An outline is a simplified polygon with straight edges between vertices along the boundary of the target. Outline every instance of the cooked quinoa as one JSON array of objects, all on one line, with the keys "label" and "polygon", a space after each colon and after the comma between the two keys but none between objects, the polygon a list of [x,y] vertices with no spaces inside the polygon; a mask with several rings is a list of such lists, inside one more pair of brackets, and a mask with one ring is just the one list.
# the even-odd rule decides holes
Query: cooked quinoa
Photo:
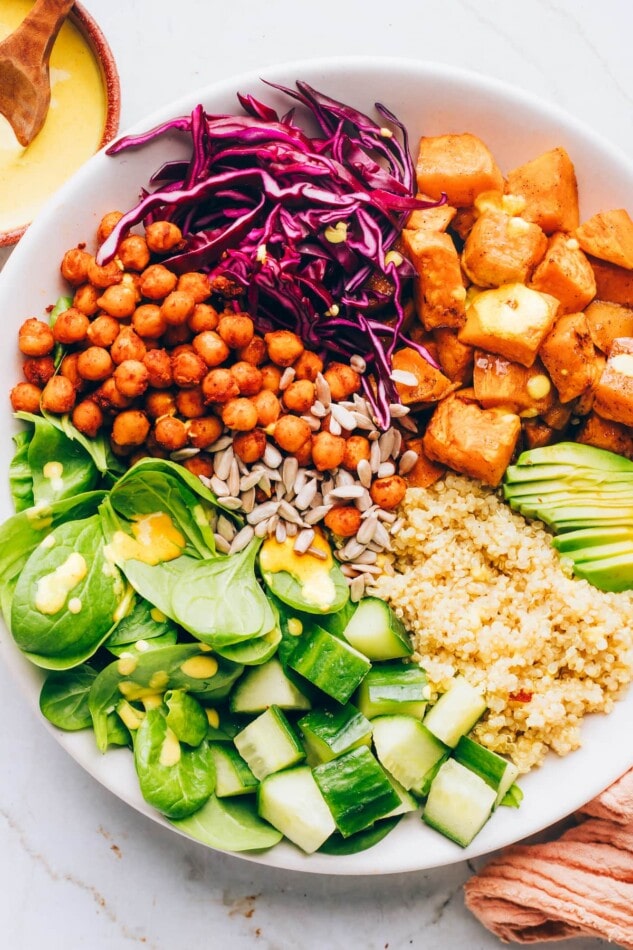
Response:
[{"label": "cooked quinoa", "polygon": [[549,748],[562,756],[579,747],[582,716],[590,712],[608,713],[633,677],[633,591],[615,594],[601,592],[583,580],[575,579],[552,547],[546,529],[512,512],[494,492],[465,477],[450,474],[429,488],[410,488],[401,507],[403,526],[394,538],[394,576],[382,575],[372,592],[386,599],[413,634],[417,660],[426,671],[435,694],[445,691],[458,673],[484,691],[489,710],[475,729],[474,736],[487,747],[511,757],[523,772],[540,763]]}]

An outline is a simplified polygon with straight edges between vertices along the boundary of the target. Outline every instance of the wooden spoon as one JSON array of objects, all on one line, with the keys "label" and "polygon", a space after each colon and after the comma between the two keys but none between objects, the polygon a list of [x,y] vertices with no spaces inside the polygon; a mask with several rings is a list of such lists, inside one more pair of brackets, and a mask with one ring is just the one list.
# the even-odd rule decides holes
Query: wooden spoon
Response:
[{"label": "wooden spoon", "polygon": [[43,125],[49,108],[51,95],[49,72],[49,59],[57,35],[75,0],[36,0],[32,9],[17,29],[0,44],[0,114],[4,115],[10,124],[20,144],[25,147],[31,143]]}]

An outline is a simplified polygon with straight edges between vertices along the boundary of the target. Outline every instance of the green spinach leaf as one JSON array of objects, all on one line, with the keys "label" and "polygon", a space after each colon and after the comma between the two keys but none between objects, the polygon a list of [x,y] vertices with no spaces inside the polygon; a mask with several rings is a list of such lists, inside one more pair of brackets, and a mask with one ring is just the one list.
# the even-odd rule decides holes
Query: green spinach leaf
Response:
[{"label": "green spinach leaf", "polygon": [[13,439],[15,446],[15,451],[9,466],[9,477],[10,489],[15,511],[18,512],[26,509],[34,505],[33,488],[33,482],[28,455],[32,432],[27,429],[23,429],[14,434]]},{"label": "green spinach leaf", "polygon": [[88,703],[88,695],[98,672],[87,664],[72,670],[52,673],[47,677],[40,693],[39,704],[41,713],[54,725],[69,732],[89,728],[92,724]]},{"label": "green spinach leaf", "polygon": [[166,719],[168,725],[176,735],[179,741],[193,747],[197,746],[206,737],[209,723],[205,712],[199,701],[182,689],[167,690],[164,695],[163,700],[167,708]]},{"label": "green spinach leaf", "polygon": [[240,799],[219,799],[213,794],[204,805],[192,815],[180,820],[171,820],[174,827],[195,839],[216,849],[235,852],[266,849],[274,846],[281,840],[282,834],[258,816],[254,803]]}]

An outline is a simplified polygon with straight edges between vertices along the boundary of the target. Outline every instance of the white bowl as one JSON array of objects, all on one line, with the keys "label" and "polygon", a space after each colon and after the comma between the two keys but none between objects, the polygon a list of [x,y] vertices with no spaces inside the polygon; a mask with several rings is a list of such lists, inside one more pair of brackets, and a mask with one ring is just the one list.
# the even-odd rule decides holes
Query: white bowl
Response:
[{"label": "white bowl", "polygon": [[[439,65],[391,59],[353,58],[298,62],[232,78],[196,92],[148,117],[131,132],[141,132],[173,116],[189,112],[200,101],[213,112],[239,112],[236,91],[249,92],[273,104],[282,102],[278,94],[260,82],[260,76],[291,86],[298,78],[369,113],[377,100],[387,105],[409,128],[414,153],[419,135],[469,131],[480,136],[490,147],[504,172],[554,146],[565,146],[575,163],[579,184],[582,218],[607,207],[633,207],[633,165],[623,154],[561,110],[493,80]],[[299,871],[336,874],[380,874],[443,866],[499,848],[543,829],[578,808],[633,765],[633,693],[629,692],[609,716],[589,716],[583,727],[583,748],[563,759],[553,756],[521,782],[526,797],[519,810],[501,808],[465,851],[422,825],[418,816],[407,816],[386,839],[369,851],[341,858],[317,854],[308,857],[285,843],[262,855],[240,855],[250,860]],[[0,375],[8,388],[21,377],[17,348],[12,345],[19,325],[27,316],[41,315],[64,289],[58,272],[63,251],[81,241],[92,241],[99,218],[108,210],[129,208],[136,201],[140,188],[164,159],[182,151],[182,142],[171,136],[144,148],[109,159],[103,152],[93,157],[53,198],[25,235],[0,275],[0,312],[3,318],[5,342],[0,355]],[[98,754],[91,732],[65,733],[48,727],[53,737],[102,784],[144,814],[167,825],[140,797],[130,753],[125,749]],[[28,703],[37,708],[42,674],[22,657],[5,629],[0,631],[0,655],[24,691]],[[12,453],[11,435],[15,428],[7,397],[0,419],[0,444],[3,458],[0,486],[0,518],[7,518],[12,512],[7,483],[8,461]]]}]

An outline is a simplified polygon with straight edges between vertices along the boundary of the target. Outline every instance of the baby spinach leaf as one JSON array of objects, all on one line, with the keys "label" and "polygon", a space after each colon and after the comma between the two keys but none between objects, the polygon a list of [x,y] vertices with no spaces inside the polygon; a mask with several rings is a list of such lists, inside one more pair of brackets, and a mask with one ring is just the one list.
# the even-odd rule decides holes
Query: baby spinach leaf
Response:
[{"label": "baby spinach leaf", "polygon": [[258,816],[254,802],[232,799],[219,799],[213,794],[204,805],[192,815],[186,818],[172,821],[174,827],[191,837],[207,845],[220,850],[235,852],[266,849],[274,846],[281,840],[282,834]]},{"label": "baby spinach leaf", "polygon": [[[49,315],[49,325],[53,328],[60,314],[71,307],[73,302],[72,298],[67,296],[59,296]],[[66,352],[66,347],[62,344],[56,342],[53,352],[54,363],[57,368],[60,364],[62,359]]]},{"label": "baby spinach leaf", "polygon": [[134,737],[134,759],[141,791],[145,800],[166,816],[176,819],[183,818],[195,812],[208,800],[215,788],[215,772],[213,759],[206,739],[195,748],[184,748],[168,725],[162,710],[153,708],[147,712]]},{"label": "baby spinach leaf", "polygon": [[112,638],[116,632],[116,627],[108,639],[103,645],[114,657],[134,657],[143,654],[148,651],[161,649],[167,646],[175,645],[178,641],[178,633],[175,626],[164,634],[146,639],[140,639],[132,643],[118,645],[118,646],[111,645]]},{"label": "baby spinach leaf", "polygon": [[290,573],[286,571],[262,571],[262,576],[267,587],[277,598],[296,610],[314,614],[329,614],[337,612],[345,605],[349,598],[349,587],[347,581],[336,563],[329,570],[323,569],[324,579],[333,587],[333,598],[326,603],[321,604],[309,597],[302,583]]},{"label": "baby spinach leaf", "polygon": [[58,426],[42,416],[22,412],[15,414],[21,419],[28,422],[34,429],[28,445],[28,464],[31,472],[33,496],[36,503],[50,503],[96,488],[100,479],[99,473],[90,455],[82,445],[68,437]]},{"label": "baby spinach leaf", "polygon": [[132,748],[133,744],[131,733],[117,714],[115,712],[108,714],[107,721],[107,745],[120,746]]},{"label": "baby spinach leaf", "polygon": [[104,645],[110,650],[114,648],[124,648],[139,641],[149,641],[150,639],[163,638],[167,635],[177,636],[177,629],[174,623],[154,605],[144,598],[137,597],[130,613],[122,618],[113,632]]},{"label": "baby spinach leaf", "polygon": [[81,730],[92,726],[92,721],[88,704],[89,693],[97,674],[95,670],[86,663],[75,669],[67,671],[51,673],[46,679],[40,693],[39,703],[41,712],[54,726],[69,731]]},{"label": "baby spinach leaf", "polygon": [[277,624],[272,630],[262,636],[248,640],[244,642],[222,647],[216,647],[216,652],[225,658],[247,665],[262,665],[276,653],[282,637],[280,628]]},{"label": "baby spinach leaf", "polygon": [[30,507],[34,504],[32,476],[28,458],[28,451],[32,433],[28,429],[23,429],[14,434],[13,439],[15,446],[15,451],[9,466],[9,479],[10,489],[15,511],[18,512]]},{"label": "baby spinach leaf", "polygon": [[[59,416],[42,411],[42,417],[51,425],[63,433],[67,439],[82,446],[90,457],[102,477],[104,486],[109,488],[126,469],[125,463],[113,453],[109,440],[105,432],[100,432],[94,437],[87,437],[74,426],[69,415],[66,414]],[[24,419],[23,413],[16,413],[16,417]]]},{"label": "baby spinach leaf", "polygon": [[399,822],[402,816],[398,815],[390,818],[385,818],[378,821],[373,825],[348,837],[344,837],[338,831],[333,833],[318,850],[322,853],[340,856],[358,853],[372,847],[388,835]]},{"label": "baby spinach leaf", "polygon": [[207,717],[199,701],[182,689],[167,690],[164,695],[163,700],[167,708],[166,719],[168,725],[175,734],[180,742],[192,746],[197,746],[207,736],[208,722]]}]

